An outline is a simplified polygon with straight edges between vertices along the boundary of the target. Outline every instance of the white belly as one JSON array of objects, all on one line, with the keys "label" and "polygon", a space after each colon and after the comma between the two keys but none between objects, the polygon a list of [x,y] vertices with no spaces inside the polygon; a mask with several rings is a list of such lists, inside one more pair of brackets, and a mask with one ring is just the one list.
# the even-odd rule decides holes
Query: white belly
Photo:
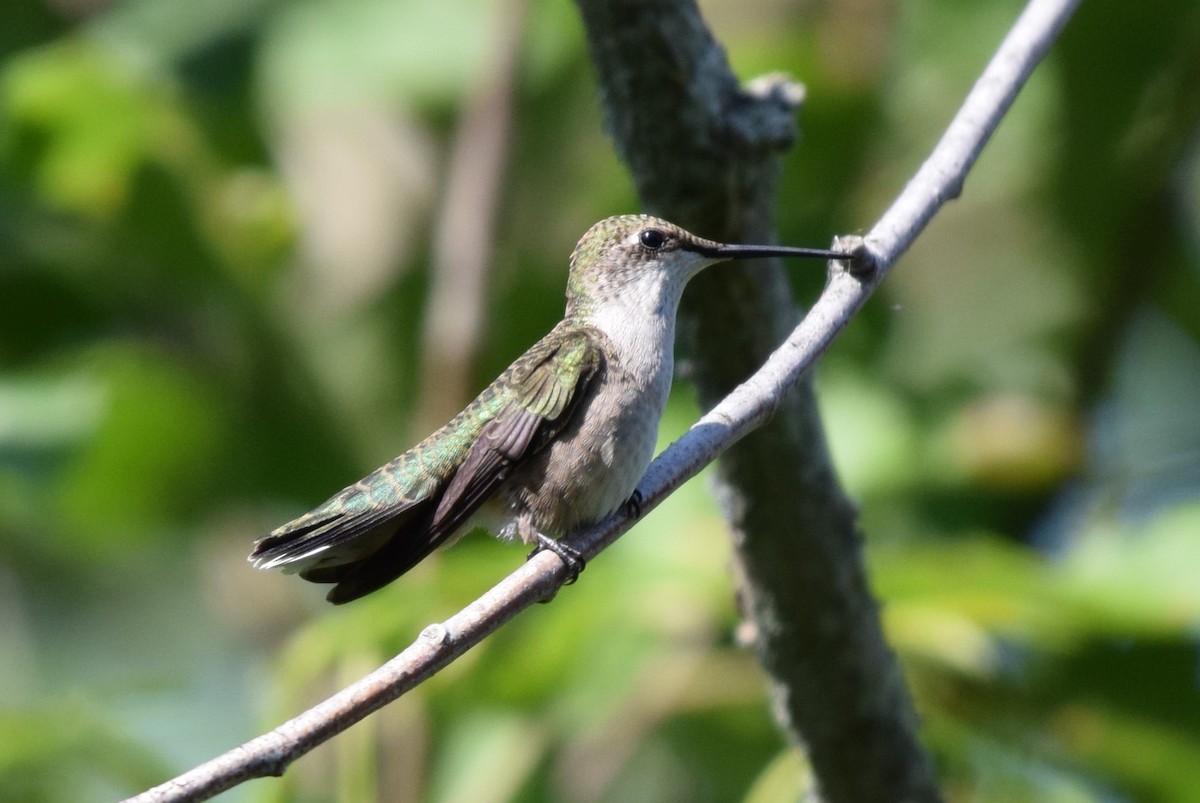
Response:
[{"label": "white belly", "polygon": [[630,498],[653,456],[660,422],[672,381],[675,314],[683,284],[662,271],[644,273],[644,285],[627,288],[618,303],[599,304],[586,321],[605,337],[606,360],[596,388],[573,414],[573,422],[555,441],[508,479],[504,493],[498,494],[513,521],[501,534],[532,538],[531,528],[559,539],[607,517]]},{"label": "white belly", "polygon": [[667,364],[640,382],[631,382],[627,376],[606,376],[598,393],[576,411],[577,421],[528,465],[517,472],[507,481],[507,512],[516,519],[502,534],[530,536],[522,530],[530,526],[552,537],[561,538],[607,517],[630,498],[653,456],[660,421],[671,384],[671,366]]}]

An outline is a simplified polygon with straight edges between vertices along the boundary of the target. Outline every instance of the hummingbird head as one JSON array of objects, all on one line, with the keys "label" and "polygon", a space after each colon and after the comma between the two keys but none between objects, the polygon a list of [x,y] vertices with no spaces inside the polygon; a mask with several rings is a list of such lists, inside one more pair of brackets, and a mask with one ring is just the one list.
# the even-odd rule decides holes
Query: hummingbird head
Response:
[{"label": "hummingbird head", "polygon": [[727,245],[693,235],[673,223],[649,215],[624,215],[605,219],[593,225],[578,243],[571,257],[567,294],[569,311],[586,312],[609,303],[626,304],[666,312],[668,303],[677,304],[686,283],[704,268],[725,260],[777,256],[839,258],[845,255],[834,251],[776,246]]}]

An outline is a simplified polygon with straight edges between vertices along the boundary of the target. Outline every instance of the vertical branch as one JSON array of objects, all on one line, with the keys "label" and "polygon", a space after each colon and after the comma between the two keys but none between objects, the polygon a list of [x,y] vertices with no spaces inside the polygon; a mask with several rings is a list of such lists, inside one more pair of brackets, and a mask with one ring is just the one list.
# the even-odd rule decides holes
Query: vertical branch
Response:
[{"label": "vertical branch", "polygon": [[[718,495],[733,531],[740,592],[760,660],[769,674],[778,717],[795,740],[806,744],[824,795],[831,801],[939,800],[933,769],[917,738],[914,712],[896,659],[884,639],[877,606],[868,589],[855,510],[837,482],[812,392],[806,381],[788,393],[773,421],[724,454],[719,464]],[[775,236],[773,214],[783,155],[796,139],[795,115],[802,93],[779,78],[741,88],[692,1],[645,4],[634,0],[579,0],[610,130],[647,208],[699,233],[729,242],[772,242]],[[796,324],[797,312],[786,278],[777,265],[733,267],[699,276],[684,297],[680,346],[705,407],[713,406],[769,355]]]},{"label": "vertical branch", "polygon": [[[720,497],[733,528],[744,606],[754,626],[757,651],[771,677],[780,720],[808,749],[825,798],[832,801],[940,799],[930,762],[916,739],[915,718],[897,661],[884,641],[876,604],[869,592],[853,510],[837,483],[812,395],[798,367],[775,387],[792,388],[777,404],[774,420],[727,451],[720,462]],[[700,232],[729,241],[769,242],[779,152],[790,143],[790,128],[781,124],[780,113],[790,95],[784,85],[767,82],[755,93],[738,91],[722,54],[689,1],[657,4],[580,0],[612,133],[647,206]],[[821,351],[945,202],[958,195],[966,175],[1022,85],[1072,14],[1078,0],[1032,0],[930,157],[868,238],[877,273],[858,287],[847,284],[848,274],[836,274],[812,313],[754,379],[770,373],[774,361],[796,344]],[[698,277],[684,303],[693,337],[680,345],[697,358],[696,383],[706,405],[726,394],[770,349],[795,316],[785,284],[777,273],[727,270]],[[730,417],[726,409],[748,382],[696,426],[689,436]],[[644,487],[659,481],[655,463]]]}]

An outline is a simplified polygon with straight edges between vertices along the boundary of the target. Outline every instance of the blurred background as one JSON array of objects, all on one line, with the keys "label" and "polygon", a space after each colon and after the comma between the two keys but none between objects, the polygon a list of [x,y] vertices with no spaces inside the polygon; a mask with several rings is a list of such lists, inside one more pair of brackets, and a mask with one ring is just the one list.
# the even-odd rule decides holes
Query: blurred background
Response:
[{"label": "blurred background", "polygon": [[[606,138],[575,7],[555,0],[6,0],[0,32],[0,801],[105,801],[135,793],[278,724],[378,664],[522,562],[525,550],[474,534],[376,595],[340,609],[325,605],[322,588],[247,566],[251,541],[399,453],[454,411],[561,316],[566,260],[578,236],[600,217],[638,210],[629,180]],[[1200,158],[1200,7],[1192,0],[1090,0],[1026,89],[967,182],[819,368],[816,383],[840,473],[861,510],[874,586],[951,801],[1192,801],[1200,799]],[[794,801],[807,772],[772,723],[755,659],[739,647],[728,538],[701,479],[669,499],[549,606],[538,606],[420,689],[302,760],[281,780],[256,780],[223,797],[231,801]],[[802,141],[789,160],[779,212],[781,242],[813,246],[868,228],[921,162],[1020,8],[1018,1],[712,0],[700,4],[741,78],[784,70],[808,85]],[[662,429],[665,444],[699,415],[690,389],[678,386]],[[812,299],[824,279],[797,269],[797,298]]]}]

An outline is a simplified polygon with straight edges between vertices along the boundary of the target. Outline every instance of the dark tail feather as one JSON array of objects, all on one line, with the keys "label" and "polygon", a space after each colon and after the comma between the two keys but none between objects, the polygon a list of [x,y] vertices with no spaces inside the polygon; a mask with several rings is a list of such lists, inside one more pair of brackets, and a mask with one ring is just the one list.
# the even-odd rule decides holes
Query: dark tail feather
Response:
[{"label": "dark tail feather", "polygon": [[285,565],[323,546],[328,546],[340,535],[334,525],[342,518],[342,514],[334,514],[323,518],[314,518],[297,527],[294,522],[255,541],[249,559],[255,566],[260,568]]},{"label": "dark tail feather", "polygon": [[328,602],[339,605],[355,600],[383,587],[399,577],[415,566],[448,538],[452,532],[442,528],[432,528],[427,520],[424,527],[408,527],[399,531],[375,552],[354,563],[334,567],[322,568],[301,572],[301,578],[315,582],[337,582],[326,596]]}]

